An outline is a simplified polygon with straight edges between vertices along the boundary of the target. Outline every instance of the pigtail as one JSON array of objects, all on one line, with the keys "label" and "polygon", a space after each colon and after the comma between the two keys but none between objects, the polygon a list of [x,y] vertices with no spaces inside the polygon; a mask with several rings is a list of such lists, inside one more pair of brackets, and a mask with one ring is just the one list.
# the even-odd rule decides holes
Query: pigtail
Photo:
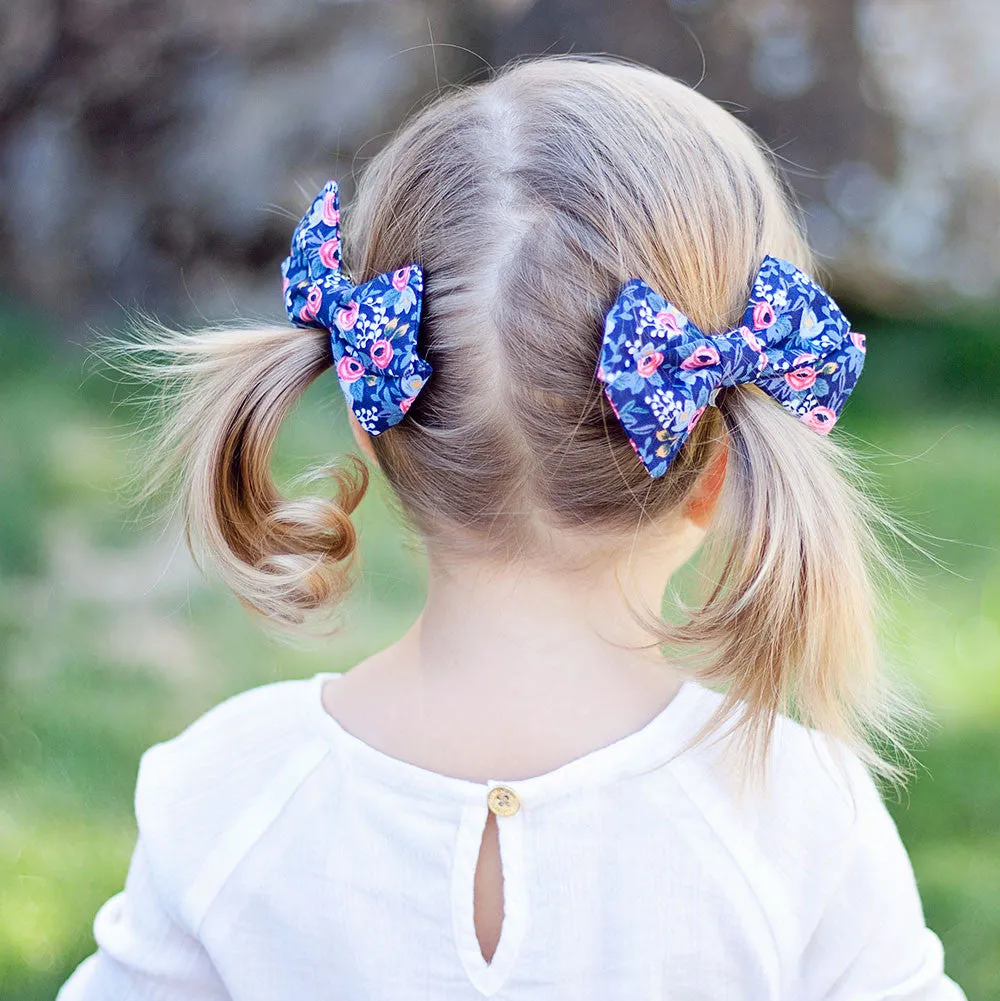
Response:
[{"label": "pigtail", "polygon": [[907,742],[925,721],[925,713],[904,689],[905,683],[886,672],[879,641],[885,585],[906,579],[906,570],[889,555],[879,534],[903,535],[900,529],[860,485],[862,476],[855,458],[832,437],[820,435],[782,409],[754,385],[722,390],[718,399],[729,445],[725,482],[706,545],[708,591],[700,605],[685,608],[688,620],[669,637],[688,651],[701,651],[699,675],[724,689],[726,697],[707,730],[738,712],[734,749],[745,766],[743,779],[763,779],[777,713],[791,716],[852,750],[873,774],[900,786],[910,774]]},{"label": "pigtail", "polygon": [[155,441],[147,452],[141,496],[147,497],[166,485],[171,486],[185,524],[189,546],[198,562],[212,566],[245,604],[281,626],[299,625],[311,612],[332,607],[349,588],[357,539],[350,516],[361,500],[368,484],[367,466],[351,454],[343,464],[316,472],[333,477],[334,499],[285,499],[278,491],[269,468],[273,447],[282,422],[309,384],[332,364],[327,331],[289,326],[256,329],[220,328],[190,333],[175,332],[155,324],[143,324],[130,341],[112,346],[112,355],[125,371],[162,387],[154,400]]}]

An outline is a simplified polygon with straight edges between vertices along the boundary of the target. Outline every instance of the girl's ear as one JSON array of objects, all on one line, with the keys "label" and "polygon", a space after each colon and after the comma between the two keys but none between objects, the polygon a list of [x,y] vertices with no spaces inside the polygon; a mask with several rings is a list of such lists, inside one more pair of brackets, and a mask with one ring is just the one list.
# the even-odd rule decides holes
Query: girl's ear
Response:
[{"label": "girl's ear", "polygon": [[348,417],[352,433],[355,440],[362,452],[369,461],[378,468],[378,461],[371,440],[371,436],[362,428],[353,411],[348,407]]},{"label": "girl's ear", "polygon": [[685,503],[684,515],[700,528],[707,528],[719,499],[725,478],[729,450],[727,438],[723,437],[717,451],[704,470]]}]

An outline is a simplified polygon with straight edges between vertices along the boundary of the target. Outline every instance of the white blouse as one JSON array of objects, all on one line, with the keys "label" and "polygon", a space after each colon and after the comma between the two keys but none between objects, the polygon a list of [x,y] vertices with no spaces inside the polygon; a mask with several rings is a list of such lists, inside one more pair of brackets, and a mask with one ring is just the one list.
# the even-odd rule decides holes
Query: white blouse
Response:
[{"label": "white blouse", "polygon": [[[737,801],[717,761],[718,744],[683,748],[722,697],[690,680],[648,726],[539,777],[482,784],[439,774],[382,753],[344,730],[322,707],[323,673],[310,680],[273,683],[238,695],[208,712],[178,737],[147,750],[140,764],[135,800],[139,834],[125,887],[99,910],[93,927],[98,948],[62,987],[57,1001],[469,1001],[482,997],[523,1001],[876,1001],[965,1001],[962,990],[944,974],[941,941],[925,924],[911,863],[876,787],[856,757],[846,753],[838,770],[830,741],[782,716],[778,719],[768,793]],[[491,963],[480,952],[473,917],[474,872],[490,802],[497,816],[505,904],[500,938]]]}]

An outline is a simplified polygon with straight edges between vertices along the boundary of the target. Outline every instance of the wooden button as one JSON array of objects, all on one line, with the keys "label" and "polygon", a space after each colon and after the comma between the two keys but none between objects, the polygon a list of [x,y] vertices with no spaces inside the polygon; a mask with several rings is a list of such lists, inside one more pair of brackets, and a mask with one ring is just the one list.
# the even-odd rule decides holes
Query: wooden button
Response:
[{"label": "wooden button", "polygon": [[520,810],[520,801],[518,795],[510,788],[503,786],[495,786],[489,791],[487,799],[489,808],[496,816],[507,817],[515,815]]}]

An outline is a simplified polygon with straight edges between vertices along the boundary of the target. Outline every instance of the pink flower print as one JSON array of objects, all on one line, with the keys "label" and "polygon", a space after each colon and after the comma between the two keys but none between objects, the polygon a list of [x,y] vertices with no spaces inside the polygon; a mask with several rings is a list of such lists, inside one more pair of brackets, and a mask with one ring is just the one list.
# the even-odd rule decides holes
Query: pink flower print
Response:
[{"label": "pink flower print", "polygon": [[323,222],[330,226],[335,226],[339,224],[340,219],[340,215],[339,211],[336,207],[336,195],[332,192],[327,192],[324,196],[322,211],[322,216]]},{"label": "pink flower print", "polygon": [[637,368],[638,374],[644,378],[648,378],[654,374],[663,360],[663,354],[658,351],[647,351],[639,356],[637,363]]},{"label": "pink flower print", "polygon": [[340,360],[337,365],[336,371],[339,378],[342,382],[351,383],[360,378],[364,373],[364,368],[361,362],[355,357],[348,355],[344,355]]},{"label": "pink flower print", "polygon": [[290,286],[290,281],[286,275],[282,281],[282,292],[283,294],[287,291]]},{"label": "pink flower print", "polygon": [[370,355],[374,364],[380,369],[385,369],[390,363],[394,353],[392,345],[386,338],[380,338],[373,343],[370,349]]},{"label": "pink flower print", "polygon": [[305,322],[309,322],[315,319],[317,313],[322,303],[322,291],[315,285],[308,290],[305,303],[302,307],[299,314],[300,319]]},{"label": "pink flower print", "polygon": [[769,364],[769,358],[765,352],[761,351],[758,357],[757,368],[758,372],[762,372]]},{"label": "pink flower print", "polygon": [[718,364],[720,360],[719,354],[716,348],[712,345],[701,345],[694,350],[691,354],[680,363],[680,368],[687,370],[691,370]]},{"label": "pink flower print", "polygon": [[666,309],[657,313],[655,317],[655,323],[660,327],[664,328],[671,335],[682,333],[673,314]]},{"label": "pink flower print", "polygon": [[759,352],[763,351],[763,345],[757,336],[746,326],[741,326],[738,332],[747,345],[753,350]]},{"label": "pink flower print", "polygon": [[359,312],[359,304],[356,300],[351,300],[347,307],[339,310],[336,317],[336,323],[339,328],[346,331],[353,328],[357,320]]},{"label": "pink flower print", "polygon": [[785,374],[785,381],[794,391],[801,391],[809,388],[816,382],[817,374],[815,369],[809,365],[804,365],[790,371]]},{"label": "pink flower print", "polygon": [[800,419],[813,430],[821,434],[828,434],[836,422],[837,416],[833,410],[827,407],[821,406],[817,406],[805,414]]},{"label": "pink flower print", "polygon": [[852,331],[850,333],[850,337],[855,347],[865,354],[866,352],[866,335],[863,333]]},{"label": "pink flower print", "polygon": [[793,367],[797,367],[817,359],[817,355],[813,353],[804,353],[797,356],[792,363]]},{"label": "pink flower print", "polygon": [[688,422],[687,431],[689,432],[693,430],[697,424],[706,408],[707,406],[703,405],[692,412]]},{"label": "pink flower print", "polygon": [[340,244],[339,238],[331,238],[320,245],[318,252],[321,261],[325,267],[331,270],[339,270],[340,264],[337,255]]},{"label": "pink flower print", "polygon": [[406,288],[410,274],[411,267],[407,266],[392,273],[392,285],[396,290],[401,291]]},{"label": "pink flower print", "polygon": [[769,328],[775,321],[775,316],[774,311],[770,303],[766,299],[754,304],[753,315],[754,330],[759,330]]},{"label": "pink flower print", "polygon": [[596,373],[596,377],[599,381],[604,382],[606,381],[606,375],[602,365],[599,365]]},{"label": "pink flower print", "polygon": [[399,406],[401,411],[405,414],[410,408],[416,397],[403,398],[405,399],[400,400]]}]

